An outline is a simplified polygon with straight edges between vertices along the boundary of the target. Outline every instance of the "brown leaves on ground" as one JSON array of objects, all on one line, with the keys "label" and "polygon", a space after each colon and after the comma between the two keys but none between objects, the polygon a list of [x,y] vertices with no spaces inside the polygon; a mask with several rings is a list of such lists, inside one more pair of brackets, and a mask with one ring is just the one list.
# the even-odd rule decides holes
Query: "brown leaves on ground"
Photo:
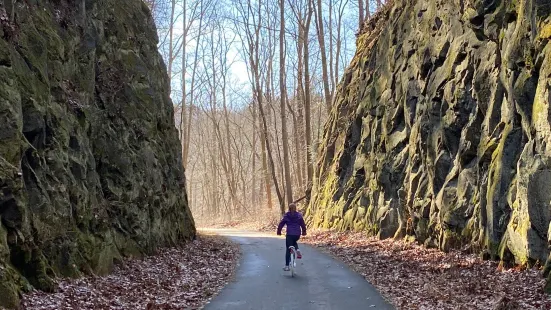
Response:
[{"label": "brown leaves on ground", "polygon": [[140,259],[127,260],[123,265],[117,266],[110,275],[102,277],[89,277],[72,280],[63,280],[58,283],[58,292],[49,294],[39,291],[35,291],[23,297],[21,308],[28,309],[198,309],[214,295],[226,285],[232,275],[238,257],[239,247],[223,238],[214,236],[198,236],[197,240],[190,242],[178,248],[169,248],[159,250],[158,254]]},{"label": "brown leaves on ground", "polygon": [[399,309],[493,309],[497,310],[514,309],[551,309],[551,298],[543,292],[544,281],[539,270],[531,269],[521,271],[517,268],[509,269],[498,268],[498,263],[494,261],[485,261],[478,257],[457,252],[444,253],[435,249],[428,249],[416,244],[393,240],[379,240],[357,233],[316,232],[303,240],[336,256],[352,267],[376,287],[391,302]]}]

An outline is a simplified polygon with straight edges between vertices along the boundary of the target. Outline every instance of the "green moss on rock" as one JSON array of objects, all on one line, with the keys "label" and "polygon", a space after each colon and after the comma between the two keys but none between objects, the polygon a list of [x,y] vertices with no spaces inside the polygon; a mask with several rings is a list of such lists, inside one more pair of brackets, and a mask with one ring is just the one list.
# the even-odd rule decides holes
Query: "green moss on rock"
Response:
[{"label": "green moss on rock", "polygon": [[81,12],[81,2],[37,0],[21,3],[14,8],[16,35],[0,37],[0,219],[0,306],[16,307],[21,292],[32,286],[45,290],[53,290],[52,279],[57,276],[78,277],[85,273],[106,274],[123,256],[137,256],[152,253],[157,247],[175,244],[192,238],[195,234],[194,222],[187,204],[178,135],[173,123],[173,108],[169,96],[168,78],[157,48],[157,38],[151,14],[140,0],[119,1],[101,0],[86,2],[86,12]]},{"label": "green moss on rock", "polygon": [[[551,186],[551,119],[550,115],[551,81],[551,44],[547,33],[551,10],[539,10],[540,2],[533,0],[506,0],[487,8],[482,1],[471,1],[463,8],[445,0],[414,1],[396,0],[390,7],[366,24],[358,36],[357,51],[337,90],[321,146],[312,199],[307,213],[314,221],[314,225],[340,229],[363,229],[382,238],[403,236],[404,231],[427,246],[448,250],[468,246],[473,251],[486,253],[487,257],[506,261],[511,264],[529,265],[536,261],[545,261],[549,257],[550,195],[548,190]],[[365,213],[353,212],[356,201],[364,201]],[[357,183],[355,177],[360,170],[366,179]]]}]

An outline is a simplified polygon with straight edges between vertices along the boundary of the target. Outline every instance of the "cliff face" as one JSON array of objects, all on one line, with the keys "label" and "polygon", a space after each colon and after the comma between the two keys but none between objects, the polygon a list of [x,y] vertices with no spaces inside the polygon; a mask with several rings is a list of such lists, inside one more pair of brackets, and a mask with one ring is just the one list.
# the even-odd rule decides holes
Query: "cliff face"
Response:
[{"label": "cliff face", "polygon": [[157,49],[157,38],[154,25],[148,9],[140,0],[28,0],[0,0],[0,307],[17,305],[18,293],[33,286],[45,290],[52,289],[52,278],[58,276],[79,276],[82,272],[100,274],[108,272],[114,262],[124,256],[149,253],[159,246],[168,245],[193,237],[195,233],[194,222],[187,205],[184,186],[185,177],[181,166],[180,145],[174,123],[167,74]]},{"label": "cliff face", "polygon": [[393,5],[367,24],[357,39],[358,49],[339,86],[330,118],[326,126],[311,199],[307,214],[315,226],[339,229],[366,230],[382,238],[403,237],[414,238],[425,245],[444,249],[469,247],[473,252],[484,252],[487,256],[521,264],[544,263],[548,260],[551,212],[551,2],[547,0],[433,0],[422,1],[395,0]]}]

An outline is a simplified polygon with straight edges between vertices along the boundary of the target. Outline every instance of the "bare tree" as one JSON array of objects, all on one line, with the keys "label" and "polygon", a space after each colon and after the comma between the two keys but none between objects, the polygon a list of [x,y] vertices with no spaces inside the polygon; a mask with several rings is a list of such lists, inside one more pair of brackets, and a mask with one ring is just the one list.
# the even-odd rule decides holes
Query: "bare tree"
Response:
[{"label": "bare tree", "polygon": [[306,21],[303,28],[304,38],[303,45],[304,43],[304,99],[305,121],[305,134],[307,166],[307,186],[310,187],[313,181],[313,161],[311,157],[312,151],[311,115],[311,96],[309,60],[309,40],[308,35],[310,27],[312,15],[313,15],[313,8],[312,1],[309,0],[306,16]]},{"label": "bare tree", "polygon": [[[364,22],[364,8],[363,1],[365,0],[358,0],[358,5],[359,17],[358,28],[360,31]],[[369,6],[369,3],[367,3],[367,6]]]},{"label": "bare tree", "polygon": [[169,79],[172,79],[172,71],[173,63],[175,59],[174,52],[174,30],[175,16],[176,4],[176,0],[172,0],[171,3],[170,25],[169,28],[169,49],[168,54],[169,52],[168,65],[168,73]]},{"label": "bare tree", "polygon": [[328,111],[331,109],[331,100],[332,102],[331,92],[329,84],[329,78],[327,60],[327,56],[325,42],[325,36],[322,9],[322,4],[321,0],[317,0],[317,6],[315,10],[314,9],[316,23],[316,27],[319,44],[321,60],[322,68],[323,82],[325,103]]},{"label": "bare tree", "polygon": [[293,199],[292,190],[292,184],[290,175],[289,152],[287,127],[286,108],[287,92],[285,82],[285,10],[285,0],[279,0],[280,8],[280,37],[279,35],[280,57],[279,79],[280,87],[280,107],[282,134],[283,151],[284,171],[286,198],[288,204],[292,203]]},{"label": "bare tree", "polygon": [[[199,57],[199,48],[203,33],[202,28],[206,13],[210,6],[210,0],[200,0],[192,4],[191,9],[188,9],[187,0],[182,0],[183,15],[182,28],[183,29],[182,40],[183,44],[181,58],[182,65],[181,74],[181,85],[182,95],[180,112],[181,112],[179,128],[180,132],[180,139],[182,143],[182,164],[186,167],[188,162],[191,137],[193,107],[196,77]],[[186,48],[189,42],[189,33],[191,28],[198,18],[198,25],[197,34],[194,39],[195,43],[195,48],[192,56],[193,60],[192,67],[192,73],[190,85],[190,92],[189,97],[187,91],[187,78],[186,73],[187,61]],[[188,98],[190,102],[187,104]],[[188,12],[190,12],[188,19]]]},{"label": "bare tree", "polygon": [[[251,75],[251,83],[254,101],[257,105],[260,115],[262,130],[263,146],[266,150],[266,155],[269,169],[271,170],[272,180],[275,186],[276,193],[279,201],[281,211],[284,211],[283,195],[280,190],[274,164],[272,148],[268,136],[268,128],[266,118],[266,114],[263,105],[263,99],[260,69],[260,34],[262,26],[262,5],[259,1],[255,9],[248,0],[246,7],[242,2],[238,2],[238,8],[241,20],[240,21],[243,27],[245,40],[242,40],[246,45],[244,49],[247,55],[249,68]],[[267,180],[265,186],[269,186]]]},{"label": "bare tree", "polygon": [[336,8],[336,14],[337,18],[336,25],[329,24],[331,29],[336,28],[337,33],[336,35],[335,42],[333,42],[333,37],[331,34],[331,50],[335,49],[334,62],[333,60],[334,66],[333,75],[331,76],[332,80],[332,84],[331,95],[333,97],[337,85],[340,77],[339,65],[341,53],[342,43],[343,19],[346,7],[348,6],[349,0],[338,0]]}]

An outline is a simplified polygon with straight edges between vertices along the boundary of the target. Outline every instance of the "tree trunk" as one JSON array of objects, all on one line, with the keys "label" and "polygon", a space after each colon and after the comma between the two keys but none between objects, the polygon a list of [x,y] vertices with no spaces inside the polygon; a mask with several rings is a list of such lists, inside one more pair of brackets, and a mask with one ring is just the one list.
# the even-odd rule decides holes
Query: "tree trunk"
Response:
[{"label": "tree trunk", "polygon": [[299,189],[302,188],[302,175],[301,166],[300,153],[301,147],[300,149],[299,128],[296,114],[293,109],[287,97],[286,104],[292,117],[293,135],[293,139],[295,151],[294,150],[295,156],[295,160],[294,160],[296,168],[295,171],[296,180],[295,184]]},{"label": "tree trunk", "polygon": [[[280,0],[280,66],[280,99],[282,136],[284,169],[284,173],[287,202],[289,204],[293,202],[292,185],[290,174],[289,153],[286,114],[286,97],[285,74],[285,51],[284,47],[285,43],[285,17],[284,6],[285,0]],[[285,207],[283,207],[283,212],[285,211]]]},{"label": "tree trunk", "polygon": [[335,61],[334,65],[335,67],[334,71],[333,84],[334,86],[332,96],[333,98],[335,89],[338,84],[340,75],[339,72],[339,63],[341,52],[342,43],[341,36],[342,20],[344,13],[345,8],[347,3],[346,2],[344,3],[340,3],[339,10],[338,8],[337,27],[336,50],[335,57]]},{"label": "tree trunk", "polygon": [[168,67],[169,87],[172,88],[171,86],[172,76],[172,70],[174,58],[173,53],[174,45],[173,47],[174,41],[174,18],[176,6],[176,0],[172,0],[171,3],[171,9],[169,29],[169,52]]},{"label": "tree trunk", "polygon": [[[187,18],[187,0],[183,0],[182,4],[183,8],[182,18],[183,20],[182,24],[183,28],[182,43],[182,70],[181,74],[182,86],[182,100],[180,122],[180,130],[182,146],[182,164],[186,169],[189,157],[189,152],[191,137],[193,108],[193,104],[195,100],[194,93],[195,89],[196,75],[199,59],[199,48],[200,44],[196,44],[195,49],[190,87],[189,106],[189,111],[186,111],[187,103],[188,99],[187,95],[186,74],[186,55],[187,37],[189,25]],[[201,29],[203,25],[203,14],[199,14],[199,29]],[[201,42],[202,32],[199,32],[196,38],[196,42]],[[202,12],[204,9],[203,4],[203,0],[200,0],[199,4]]]},{"label": "tree trunk", "polygon": [[311,95],[310,82],[309,59],[309,42],[307,38],[309,31],[311,20],[313,13],[313,8],[312,3],[313,2],[309,1],[307,17],[305,28],[306,38],[304,41],[304,86],[305,98],[304,102],[305,122],[306,156],[307,170],[307,188],[312,187],[313,175],[313,164],[311,159],[312,147],[311,115]]},{"label": "tree trunk", "polygon": [[[304,49],[305,41],[308,37],[308,35],[305,31],[305,21],[301,11],[295,12],[297,20],[298,28],[298,37],[296,49],[297,49],[297,84],[298,82],[297,91],[297,121],[296,125],[298,129],[296,138],[303,142],[305,138],[304,113],[305,100],[304,75]],[[297,184],[303,188],[304,184],[307,184],[307,175],[306,171],[307,163],[307,156],[304,156],[302,149],[306,149],[306,142],[301,146],[304,148],[297,149],[297,160],[299,164],[298,170],[301,175]]]},{"label": "tree trunk", "polygon": [[[266,132],[261,122],[261,147],[262,163],[262,167],[264,178],[264,186],[266,194],[267,202],[269,210],[273,209],[273,203],[271,194],[271,190],[270,175],[268,166],[266,150],[267,150],[266,144],[267,138]],[[263,118],[258,121],[262,122],[266,122]]]},{"label": "tree trunk", "polygon": [[[334,62],[337,60],[334,58],[334,54],[333,31],[333,0],[328,0],[329,6],[328,12],[329,18],[328,24],[329,40],[329,65],[328,63],[329,71],[329,81],[330,95],[332,99],[334,92],[335,86],[333,81],[334,71]],[[323,23],[323,18],[322,21]]]},{"label": "tree trunk", "polygon": [[[236,177],[234,169],[233,162],[231,142],[231,134],[229,124],[229,114],[227,104],[226,92],[227,84],[226,86],[227,80],[226,75],[229,70],[224,63],[221,70],[222,82],[222,100],[224,116],[224,122],[226,138],[225,140],[226,144],[225,148],[226,150],[226,156],[228,175],[228,179],[230,194],[232,198],[232,208],[235,210],[240,203],[237,198],[237,190]],[[219,57],[221,59],[227,59],[229,47],[225,45],[225,49],[221,49]],[[219,35],[219,41],[222,42],[226,40]],[[224,31],[221,28],[220,31]],[[218,34],[221,35],[221,32]]]},{"label": "tree trunk", "polygon": [[256,196],[256,190],[257,192],[256,185],[256,137],[257,137],[255,128],[256,126],[256,121],[257,117],[256,110],[253,105],[252,111],[253,123],[252,121],[253,126],[252,135],[253,133],[252,152],[252,177],[251,196],[251,200],[252,204],[256,204],[257,201]]},{"label": "tree trunk", "polygon": [[[186,0],[183,0],[183,21],[182,23],[184,31],[182,35],[182,50],[181,59],[182,63],[181,76],[181,81],[182,95],[180,111],[180,120],[179,129],[181,146],[182,166],[186,169],[187,162],[186,151],[186,140],[188,135],[186,133],[187,129],[186,122],[186,82],[185,74],[186,76],[186,36],[185,30],[186,18]],[[171,35],[171,45],[172,43],[172,33]],[[172,14],[174,14],[174,10],[172,10]],[[171,54],[172,52],[168,53]]]},{"label": "tree trunk", "polygon": [[316,25],[320,50],[322,66],[322,75],[324,90],[324,97],[326,106],[328,113],[331,109],[332,102],[330,89],[327,63],[327,59],[325,43],[322,9],[322,4],[321,0],[317,0],[316,17]]},{"label": "tree trunk", "polygon": [[[364,22],[364,13],[363,0],[358,0],[359,12],[359,20],[358,31],[360,31]],[[370,1],[368,0],[367,0],[365,1]]]}]

